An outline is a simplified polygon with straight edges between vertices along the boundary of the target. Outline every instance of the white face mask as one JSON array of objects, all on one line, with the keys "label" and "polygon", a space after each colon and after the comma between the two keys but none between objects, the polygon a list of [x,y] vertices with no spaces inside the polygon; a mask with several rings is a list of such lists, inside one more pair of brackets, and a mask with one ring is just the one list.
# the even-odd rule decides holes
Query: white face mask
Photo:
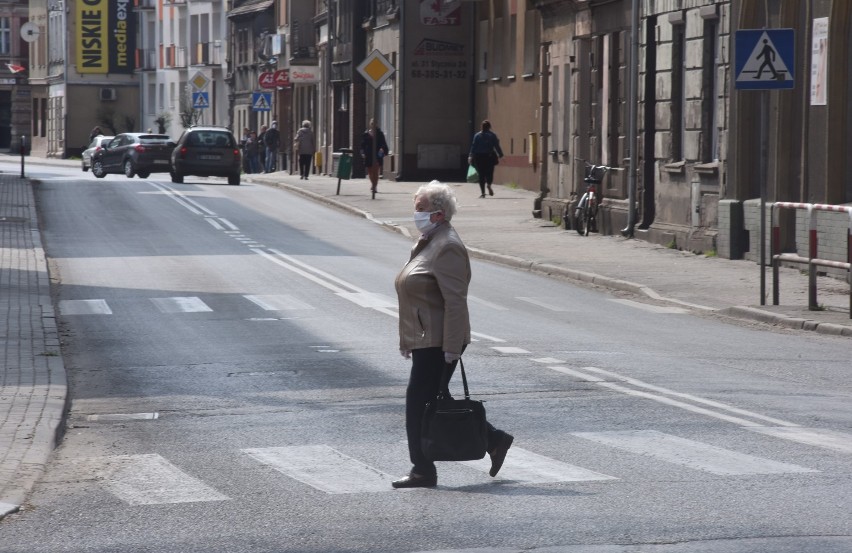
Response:
[{"label": "white face mask", "polygon": [[415,224],[419,231],[423,233],[427,232],[436,226],[436,223],[431,223],[430,221],[432,213],[438,213],[438,211],[433,212],[414,212],[414,220]]}]

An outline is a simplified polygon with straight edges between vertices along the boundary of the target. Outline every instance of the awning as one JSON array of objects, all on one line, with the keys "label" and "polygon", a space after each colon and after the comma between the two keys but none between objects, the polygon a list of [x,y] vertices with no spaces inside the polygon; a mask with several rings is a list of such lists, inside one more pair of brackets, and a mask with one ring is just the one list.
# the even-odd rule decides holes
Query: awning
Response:
[{"label": "awning", "polygon": [[229,18],[263,11],[269,8],[273,5],[274,0],[250,0],[244,4],[229,11],[228,16]]}]

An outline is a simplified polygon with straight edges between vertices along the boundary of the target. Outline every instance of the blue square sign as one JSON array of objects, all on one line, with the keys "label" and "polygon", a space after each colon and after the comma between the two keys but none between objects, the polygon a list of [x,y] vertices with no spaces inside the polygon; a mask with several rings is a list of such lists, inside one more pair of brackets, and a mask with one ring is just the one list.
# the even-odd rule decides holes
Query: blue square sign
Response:
[{"label": "blue square sign", "polygon": [[794,29],[751,29],[735,31],[735,88],[747,90],[786,89],[794,89],[795,73]]}]

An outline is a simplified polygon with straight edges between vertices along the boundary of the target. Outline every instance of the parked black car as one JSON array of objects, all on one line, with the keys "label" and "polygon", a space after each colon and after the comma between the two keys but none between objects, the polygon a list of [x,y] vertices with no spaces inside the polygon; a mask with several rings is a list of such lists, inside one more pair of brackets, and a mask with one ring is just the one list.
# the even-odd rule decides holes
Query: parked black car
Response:
[{"label": "parked black car", "polygon": [[124,173],[129,179],[136,175],[142,178],[146,178],[153,172],[168,172],[170,168],[169,157],[175,144],[168,135],[143,133],[123,133],[118,135],[106,144],[92,156],[92,173],[100,179],[111,173]]},{"label": "parked black car", "polygon": [[224,127],[204,126],[187,128],[179,139],[171,155],[171,176],[172,182],[181,183],[186,175],[227,177],[229,185],[240,185],[241,155],[238,142],[230,130]]}]

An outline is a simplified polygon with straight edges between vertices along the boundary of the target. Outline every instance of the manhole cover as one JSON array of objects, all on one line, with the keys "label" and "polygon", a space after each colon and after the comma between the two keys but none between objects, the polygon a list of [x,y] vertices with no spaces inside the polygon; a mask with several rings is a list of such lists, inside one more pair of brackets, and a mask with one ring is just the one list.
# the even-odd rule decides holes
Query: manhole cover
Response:
[{"label": "manhole cover", "polygon": [[0,216],[0,223],[19,223],[27,221],[27,219],[26,218],[18,217],[6,217]]}]

